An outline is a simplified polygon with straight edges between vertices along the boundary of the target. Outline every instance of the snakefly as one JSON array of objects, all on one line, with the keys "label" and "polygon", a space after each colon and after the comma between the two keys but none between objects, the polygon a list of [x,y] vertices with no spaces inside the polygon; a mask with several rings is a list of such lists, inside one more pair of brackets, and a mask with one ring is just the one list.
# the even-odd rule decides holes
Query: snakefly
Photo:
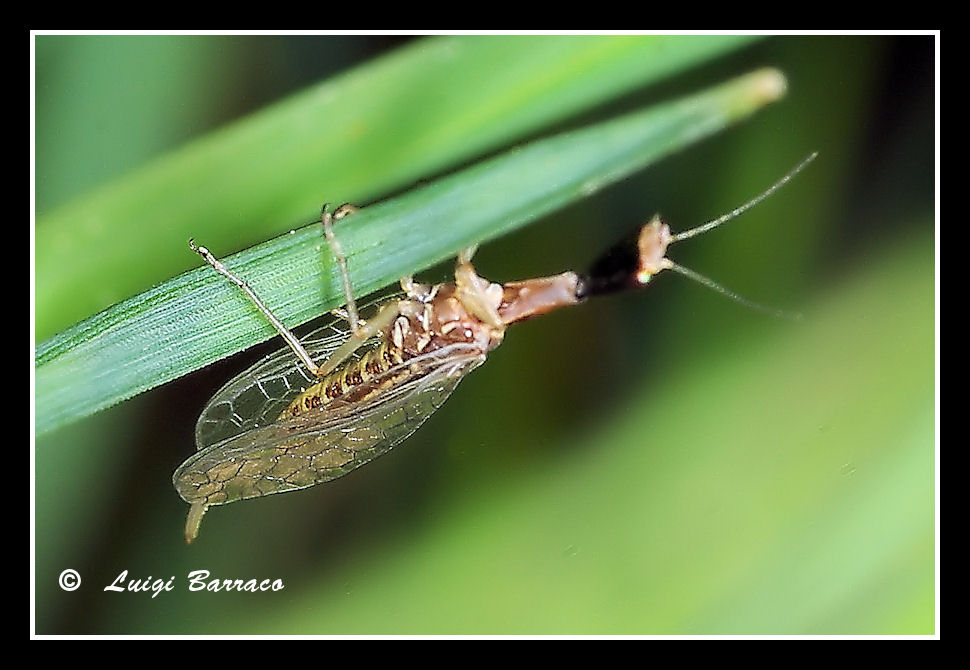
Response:
[{"label": "snakefly", "polygon": [[427,286],[408,277],[401,280],[403,294],[382,304],[372,318],[360,321],[333,223],[355,210],[347,205],[321,215],[324,231],[342,275],[347,307],[335,312],[341,317],[299,341],[244,282],[203,247],[189,244],[207,263],[242,289],[284,338],[289,346],[263,359],[222,387],[207,404],[196,425],[197,451],[176,469],[172,480],[180,496],[191,505],[185,528],[185,539],[191,543],[209,506],[301,489],[336,479],[380,456],[410,436],[445,401],[464,377],[484,362],[488,353],[502,343],[508,325],[602,294],[645,285],[657,272],[673,269],[747,304],[759,307],[665,257],[670,244],[704,233],[747,210],[781,187],[815,157],[814,153],[766,191],[738,208],[706,224],[674,235],[658,215],[602,256],[585,275],[574,272],[501,284],[480,278],[472,264],[473,247],[458,255],[453,282]]}]

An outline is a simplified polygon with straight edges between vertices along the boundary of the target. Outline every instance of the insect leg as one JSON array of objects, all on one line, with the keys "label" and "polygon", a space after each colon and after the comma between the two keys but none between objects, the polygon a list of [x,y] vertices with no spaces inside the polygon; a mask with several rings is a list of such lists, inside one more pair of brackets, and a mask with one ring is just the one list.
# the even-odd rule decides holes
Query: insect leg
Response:
[{"label": "insect leg", "polygon": [[493,328],[504,330],[504,325],[498,309],[502,296],[502,287],[478,276],[471,262],[472,257],[477,249],[477,245],[463,249],[459,253],[455,273],[456,292],[463,306],[470,312]]},{"label": "insect leg", "polygon": [[[331,310],[331,314],[338,317],[350,321],[350,315],[346,309],[342,308],[338,308]],[[365,322],[358,318],[358,326],[362,326]]]},{"label": "insect leg", "polygon": [[458,257],[458,265],[470,265],[473,257],[477,250],[477,245],[473,245],[465,248],[460,251]]},{"label": "insect leg", "polygon": [[333,222],[359,210],[354,206],[346,203],[337,208],[332,214],[326,211],[326,204],[321,213],[321,219],[326,239],[339,269],[346,301],[345,306],[346,316],[352,332],[356,334],[360,326],[357,309],[347,266],[347,260],[333,230]]},{"label": "insect leg", "polygon": [[408,275],[401,278],[400,285],[405,294],[410,298],[416,298],[419,294],[419,286],[414,280],[413,275]]},{"label": "insect leg", "polygon": [[276,329],[298,357],[314,375],[319,374],[319,369],[297,338],[272,312],[261,300],[249,285],[239,277],[231,272],[223,263],[214,257],[206,247],[195,245],[194,240],[190,239],[189,244],[190,248],[197,253],[220,274],[227,278],[243,291],[260,311]]},{"label": "insect leg", "polygon": [[379,334],[393,322],[400,313],[399,301],[395,300],[384,305],[376,315],[359,326],[343,344],[339,346],[315,374],[319,377],[325,376],[333,371],[370,338]]},{"label": "insect leg", "polygon": [[408,298],[426,304],[431,303],[440,288],[440,285],[431,286],[423,283],[415,282],[413,276],[409,275],[400,279],[400,285],[402,290]]}]

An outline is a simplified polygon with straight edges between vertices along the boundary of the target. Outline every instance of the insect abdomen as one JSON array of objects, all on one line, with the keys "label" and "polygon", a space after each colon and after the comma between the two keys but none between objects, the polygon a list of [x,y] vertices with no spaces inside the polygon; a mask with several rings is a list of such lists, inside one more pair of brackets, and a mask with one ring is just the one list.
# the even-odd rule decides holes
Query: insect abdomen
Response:
[{"label": "insect abdomen", "polygon": [[307,411],[324,407],[335,399],[342,397],[350,390],[382,374],[395,365],[403,362],[405,356],[402,350],[385,340],[378,346],[370,350],[359,359],[349,361],[342,367],[328,375],[296,397],[279,416],[280,420],[297,416]]}]

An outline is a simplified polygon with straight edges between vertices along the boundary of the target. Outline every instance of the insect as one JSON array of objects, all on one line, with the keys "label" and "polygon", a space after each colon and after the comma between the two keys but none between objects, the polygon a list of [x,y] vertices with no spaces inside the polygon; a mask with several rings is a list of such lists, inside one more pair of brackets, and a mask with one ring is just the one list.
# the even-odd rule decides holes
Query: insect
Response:
[{"label": "insect", "polygon": [[238,286],[278,330],[289,347],[270,355],[227,383],[209,400],[196,425],[197,451],[175,470],[173,482],[179,494],[190,506],[185,531],[187,543],[196,538],[202,518],[210,506],[301,489],[336,479],[382,455],[411,435],[450,395],[467,374],[484,363],[489,352],[502,343],[507,326],[598,295],[646,285],[654,275],[666,269],[675,270],[751,306],[764,309],[665,257],[669,245],[709,231],[762,201],[798,173],[816,154],[811,155],[762,194],[715,220],[674,235],[658,215],[608,251],[584,274],[568,271],[558,275],[499,284],[479,277],[472,263],[474,246],[458,254],[453,282],[431,285],[406,277],[401,280],[402,295],[379,305],[374,317],[361,321],[346,272],[346,263],[332,224],[356,210],[347,204],[330,213],[325,206],[320,221],[341,272],[347,307],[334,311],[350,328],[332,322],[299,341],[246,284],[203,247],[189,244],[214,269]]}]

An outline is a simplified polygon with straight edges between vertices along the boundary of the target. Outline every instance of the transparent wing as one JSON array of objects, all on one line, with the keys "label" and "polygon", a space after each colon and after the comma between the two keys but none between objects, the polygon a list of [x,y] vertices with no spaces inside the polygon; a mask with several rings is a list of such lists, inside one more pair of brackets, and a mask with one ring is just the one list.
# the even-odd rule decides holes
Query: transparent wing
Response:
[{"label": "transparent wing", "polygon": [[[267,356],[231,380],[213,395],[198,419],[195,433],[197,449],[201,450],[228,439],[274,422],[294,397],[319,380],[310,373],[289,347],[283,345],[281,349]],[[349,331],[345,319],[335,316],[300,340],[315,362],[326,360],[348,337]],[[376,304],[381,304],[394,296],[385,296],[369,302],[360,309],[365,310]],[[368,349],[365,344],[352,358],[362,356]]]},{"label": "transparent wing", "polygon": [[217,505],[243,499],[300,489],[335,479],[383,454],[408,437],[447,399],[463,377],[485,360],[485,354],[476,347],[460,343],[411,359],[368,382],[373,392],[366,400],[355,402],[334,401],[318,412],[309,412],[294,418],[252,429],[197,452],[176,470],[172,481],[182,498],[193,505]]}]

